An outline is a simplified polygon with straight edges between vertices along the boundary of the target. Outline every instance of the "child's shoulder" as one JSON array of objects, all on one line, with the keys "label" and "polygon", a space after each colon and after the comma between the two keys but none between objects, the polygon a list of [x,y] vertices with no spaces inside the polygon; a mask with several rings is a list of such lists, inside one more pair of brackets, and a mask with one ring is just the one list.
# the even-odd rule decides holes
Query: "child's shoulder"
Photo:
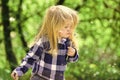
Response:
[{"label": "child's shoulder", "polygon": [[47,42],[49,41],[47,36],[43,35],[45,36],[41,36],[38,41],[39,42],[44,42],[42,43]]},{"label": "child's shoulder", "polygon": [[50,43],[47,36],[41,36],[38,42],[38,44],[43,44],[41,45],[45,48],[43,49],[49,50],[50,46]]}]

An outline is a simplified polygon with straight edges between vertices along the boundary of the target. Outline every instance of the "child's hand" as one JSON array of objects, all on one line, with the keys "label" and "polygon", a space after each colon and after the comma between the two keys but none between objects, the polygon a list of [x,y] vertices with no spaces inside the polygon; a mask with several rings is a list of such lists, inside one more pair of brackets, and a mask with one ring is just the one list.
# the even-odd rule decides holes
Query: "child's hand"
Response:
[{"label": "child's hand", "polygon": [[75,49],[71,47],[68,47],[68,51],[67,55],[70,56],[74,56],[75,54]]},{"label": "child's hand", "polygon": [[11,76],[13,79],[14,80],[19,80],[19,76],[18,75],[14,70],[11,74]]}]

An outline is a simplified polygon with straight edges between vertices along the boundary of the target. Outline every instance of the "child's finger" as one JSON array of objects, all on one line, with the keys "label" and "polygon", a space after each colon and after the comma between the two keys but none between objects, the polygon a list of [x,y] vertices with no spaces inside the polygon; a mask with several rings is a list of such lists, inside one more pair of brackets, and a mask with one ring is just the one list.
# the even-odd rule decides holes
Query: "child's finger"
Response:
[{"label": "child's finger", "polygon": [[68,47],[68,50],[72,49],[72,47]]},{"label": "child's finger", "polygon": [[16,75],[15,80],[18,80],[20,78],[17,76]]},{"label": "child's finger", "polygon": [[68,47],[68,51],[67,55],[70,56],[74,56],[75,52],[75,49],[71,47]]},{"label": "child's finger", "polygon": [[15,73],[13,72],[12,71],[11,76],[14,80]]},{"label": "child's finger", "polygon": [[17,73],[13,72],[12,71],[11,76],[14,80],[18,80],[19,78]]}]

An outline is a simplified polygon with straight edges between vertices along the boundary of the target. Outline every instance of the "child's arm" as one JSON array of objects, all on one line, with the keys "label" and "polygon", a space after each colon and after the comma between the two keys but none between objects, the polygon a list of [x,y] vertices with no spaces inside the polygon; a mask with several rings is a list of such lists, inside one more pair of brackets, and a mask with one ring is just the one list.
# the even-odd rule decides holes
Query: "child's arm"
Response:
[{"label": "child's arm", "polygon": [[70,62],[74,62],[78,60],[78,56],[79,57],[76,49],[72,47],[68,47],[68,51],[67,55],[68,55],[67,61]]},{"label": "child's arm", "polygon": [[74,47],[71,41],[68,39],[68,42],[66,43],[68,51],[67,52],[67,59],[65,59],[69,62],[73,62],[77,61],[79,57],[77,49],[75,48]]},{"label": "child's arm", "polygon": [[11,76],[16,80],[16,77],[17,79],[20,75],[21,76],[27,72],[30,67],[34,64],[34,62],[38,60],[40,56],[43,52],[43,42],[39,41],[38,42],[34,44],[34,46],[30,48],[30,50],[22,61],[22,62],[19,67],[18,67],[12,72]]}]

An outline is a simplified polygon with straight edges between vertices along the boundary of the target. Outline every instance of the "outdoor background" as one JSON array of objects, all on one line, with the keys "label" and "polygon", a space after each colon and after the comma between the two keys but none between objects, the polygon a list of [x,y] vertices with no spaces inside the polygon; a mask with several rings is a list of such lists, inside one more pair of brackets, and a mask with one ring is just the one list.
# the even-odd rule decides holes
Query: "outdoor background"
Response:
[{"label": "outdoor background", "polygon": [[[46,9],[52,5],[57,5],[59,4],[67,6],[77,11],[78,11],[79,16],[80,20],[78,26],[76,30],[76,36],[78,40],[79,50],[79,55],[80,57],[77,63],[70,63],[68,64],[66,72],[65,71],[66,80],[120,80],[120,0],[1,0],[0,3],[0,80],[12,80],[10,76],[11,70],[12,70],[19,65],[22,59],[26,54],[29,49],[29,48],[34,40],[35,35],[38,33],[39,28],[41,25],[43,18]],[[31,70],[30,70],[19,80],[29,80]]]}]

